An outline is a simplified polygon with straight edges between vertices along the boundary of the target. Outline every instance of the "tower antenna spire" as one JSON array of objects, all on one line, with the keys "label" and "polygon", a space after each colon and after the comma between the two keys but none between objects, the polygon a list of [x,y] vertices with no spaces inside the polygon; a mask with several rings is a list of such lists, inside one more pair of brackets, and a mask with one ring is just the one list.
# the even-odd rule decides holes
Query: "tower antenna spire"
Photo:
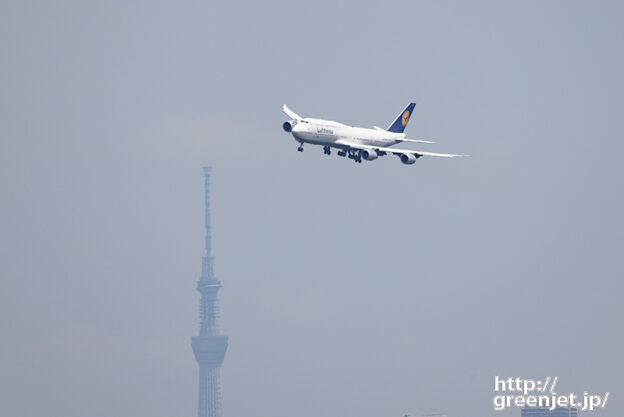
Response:
[{"label": "tower antenna spire", "polygon": [[204,174],[205,202],[205,246],[206,256],[209,257],[211,256],[211,224],[210,201],[210,176],[212,168],[208,166],[203,167]]},{"label": "tower antenna spire", "polygon": [[217,322],[218,314],[217,295],[222,283],[215,277],[213,267],[214,259],[212,255],[210,201],[210,183],[211,167],[207,166],[203,168],[205,184],[205,254],[202,261],[202,273],[197,283],[197,291],[201,294],[199,310],[199,335],[191,337],[191,343],[194,354],[199,367],[199,384],[198,417],[222,417],[220,386],[220,367],[223,361],[228,345],[228,337],[220,334]]}]

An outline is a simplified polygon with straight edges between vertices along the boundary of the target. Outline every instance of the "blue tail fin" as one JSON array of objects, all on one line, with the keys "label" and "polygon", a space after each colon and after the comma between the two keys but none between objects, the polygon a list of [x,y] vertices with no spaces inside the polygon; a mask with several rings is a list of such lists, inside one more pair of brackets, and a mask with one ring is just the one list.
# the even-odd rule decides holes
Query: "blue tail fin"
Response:
[{"label": "blue tail fin", "polygon": [[416,103],[411,102],[397,117],[392,124],[388,127],[387,131],[395,133],[403,133],[406,126],[412,113]]}]

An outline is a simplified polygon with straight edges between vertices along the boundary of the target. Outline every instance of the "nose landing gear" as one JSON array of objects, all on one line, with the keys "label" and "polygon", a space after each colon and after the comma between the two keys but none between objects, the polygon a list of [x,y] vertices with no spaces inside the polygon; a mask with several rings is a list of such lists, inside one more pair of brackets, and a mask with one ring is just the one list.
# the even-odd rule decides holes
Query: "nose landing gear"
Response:
[{"label": "nose landing gear", "polygon": [[296,149],[300,152],[303,152],[303,143],[301,143],[299,147]]}]

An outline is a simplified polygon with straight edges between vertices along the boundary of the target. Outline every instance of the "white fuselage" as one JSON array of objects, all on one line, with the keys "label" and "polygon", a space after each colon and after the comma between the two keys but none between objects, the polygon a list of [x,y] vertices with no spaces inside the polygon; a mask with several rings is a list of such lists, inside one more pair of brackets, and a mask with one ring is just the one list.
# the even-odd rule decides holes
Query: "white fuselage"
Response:
[{"label": "white fuselage", "polygon": [[363,145],[385,147],[399,143],[405,137],[405,133],[394,133],[379,129],[372,129],[349,126],[338,122],[327,120],[309,118],[305,118],[298,121],[292,128],[291,132],[297,142],[304,143],[309,143],[345,149],[350,147],[350,145]]}]

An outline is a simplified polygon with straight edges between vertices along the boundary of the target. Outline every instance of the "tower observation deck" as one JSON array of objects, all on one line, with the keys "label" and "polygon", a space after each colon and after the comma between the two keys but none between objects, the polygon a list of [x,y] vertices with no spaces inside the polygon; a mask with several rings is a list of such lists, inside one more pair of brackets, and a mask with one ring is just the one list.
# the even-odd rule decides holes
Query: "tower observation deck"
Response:
[{"label": "tower observation deck", "polygon": [[217,322],[218,315],[217,294],[221,286],[221,281],[214,276],[213,267],[214,259],[211,252],[210,197],[210,179],[211,167],[204,167],[205,189],[205,253],[202,264],[202,273],[197,284],[197,290],[201,295],[199,310],[199,318],[200,322],[199,335],[191,337],[191,345],[197,362],[199,366],[199,384],[198,417],[222,417],[220,389],[220,367],[223,361],[228,345],[228,337],[220,334]]}]

